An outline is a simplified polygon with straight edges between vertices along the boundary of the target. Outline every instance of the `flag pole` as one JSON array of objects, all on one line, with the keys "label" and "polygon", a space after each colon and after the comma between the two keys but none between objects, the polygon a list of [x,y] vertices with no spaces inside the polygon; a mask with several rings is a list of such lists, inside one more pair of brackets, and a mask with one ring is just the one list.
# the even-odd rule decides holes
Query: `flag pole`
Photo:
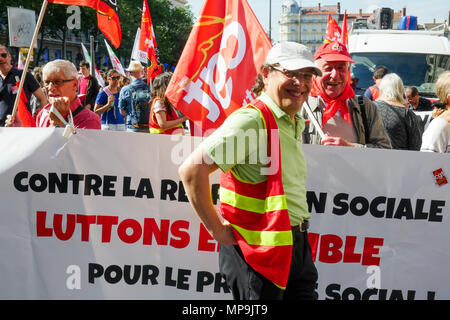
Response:
[{"label": "flag pole", "polygon": [[309,106],[307,102],[306,100],[302,107],[303,108],[304,108],[311,122],[312,123],[322,139],[326,138],[325,137],[325,135],[321,127]]},{"label": "flag pole", "polygon": [[32,56],[32,52],[38,36],[39,32],[47,6],[48,2],[48,0],[44,0],[41,9],[39,17],[37,23],[35,31],[33,35],[32,39],[23,70],[22,75],[17,93],[12,113],[12,119],[14,119],[16,115],[19,101],[23,87],[30,61]]}]

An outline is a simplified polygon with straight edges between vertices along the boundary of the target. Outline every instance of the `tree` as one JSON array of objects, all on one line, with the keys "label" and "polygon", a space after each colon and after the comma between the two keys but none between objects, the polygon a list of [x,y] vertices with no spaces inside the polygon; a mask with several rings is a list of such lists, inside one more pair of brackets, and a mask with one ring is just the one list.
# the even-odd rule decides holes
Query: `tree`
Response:
[{"label": "tree", "polygon": [[[159,55],[160,63],[167,63],[174,66],[179,58],[192,28],[194,19],[192,12],[185,8],[174,8],[168,0],[147,0],[152,18]],[[141,21],[143,0],[118,0],[118,13],[121,25],[122,35],[122,42],[116,52],[123,62],[128,63],[130,59],[136,33]],[[56,5],[49,2],[43,21],[38,39],[38,49],[35,53],[35,61],[38,61],[45,48],[45,40],[48,36],[61,40],[61,52],[64,52],[64,47],[68,30],[66,25],[68,16],[66,5]],[[88,7],[81,7],[81,29],[71,31],[77,34],[84,34],[88,40],[91,35],[96,39],[99,51],[106,53],[106,49],[103,42],[104,37],[97,27],[96,11]],[[6,26],[6,33],[0,32],[1,40],[7,45],[7,6],[17,6],[18,0],[1,0],[0,5],[0,25]],[[43,0],[21,0],[20,5],[25,8],[34,10],[38,16],[42,6]]]},{"label": "tree", "polygon": [[[148,0],[148,3],[156,39],[160,63],[167,63],[170,65],[175,65],[179,58],[192,28],[194,19],[192,12],[184,8],[174,8],[168,0]],[[118,50],[119,56],[124,57],[130,57],[137,29],[140,27],[143,3],[143,0],[128,0],[118,2],[119,10],[119,16],[122,28],[122,42]]]}]

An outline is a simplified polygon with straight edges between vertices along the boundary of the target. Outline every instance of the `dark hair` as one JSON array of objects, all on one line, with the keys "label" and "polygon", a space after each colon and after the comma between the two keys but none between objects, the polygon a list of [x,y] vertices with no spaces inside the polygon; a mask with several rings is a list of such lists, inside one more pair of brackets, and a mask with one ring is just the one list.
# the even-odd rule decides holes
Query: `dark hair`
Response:
[{"label": "dark hair", "polygon": [[382,79],[385,75],[389,73],[389,71],[387,67],[382,65],[378,66],[377,66],[374,71],[373,76],[376,79]]},{"label": "dark hair", "polygon": [[84,67],[82,66],[89,68],[90,68],[90,65],[87,61],[83,60],[82,60],[79,65],[79,67]]},{"label": "dark hair", "polygon": [[417,88],[413,86],[409,86],[404,90],[407,91],[405,90],[409,90],[411,91],[411,95],[412,97],[416,97],[419,93]]},{"label": "dark hair", "polygon": [[165,94],[166,90],[171,78],[172,74],[171,72],[164,72],[155,77],[152,81],[152,86],[151,95],[153,99],[157,98],[161,100],[161,101],[167,109],[167,113],[170,114],[172,113],[172,106],[171,104],[165,96]]},{"label": "dark hair", "polygon": [[111,77],[112,75],[112,74],[116,73],[119,74],[119,72],[118,71],[114,69],[110,69],[107,73],[107,77]]},{"label": "dark hair", "polygon": [[273,67],[277,65],[275,65],[263,64],[260,69],[260,71],[255,80],[255,84],[253,85],[252,90],[255,94],[257,96],[259,96],[262,92],[264,89],[264,81],[262,73],[262,71],[265,67],[266,68],[270,71],[274,70]]}]

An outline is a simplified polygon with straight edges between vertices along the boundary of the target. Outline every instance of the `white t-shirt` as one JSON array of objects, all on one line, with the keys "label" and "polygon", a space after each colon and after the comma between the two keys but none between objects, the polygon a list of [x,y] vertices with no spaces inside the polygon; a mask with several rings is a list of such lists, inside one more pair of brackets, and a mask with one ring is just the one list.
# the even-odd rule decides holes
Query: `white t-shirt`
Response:
[{"label": "white t-shirt", "polygon": [[420,151],[431,152],[446,153],[450,153],[450,124],[447,120],[438,117],[433,119],[424,132],[422,136],[422,143]]}]

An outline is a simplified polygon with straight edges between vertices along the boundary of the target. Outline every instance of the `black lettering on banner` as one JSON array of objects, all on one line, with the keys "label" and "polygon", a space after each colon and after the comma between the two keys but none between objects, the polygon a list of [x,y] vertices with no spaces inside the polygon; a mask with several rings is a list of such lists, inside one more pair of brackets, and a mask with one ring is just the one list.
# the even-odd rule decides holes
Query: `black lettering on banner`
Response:
[{"label": "black lettering on banner", "polygon": [[352,199],[352,201],[350,203],[350,211],[356,216],[362,216],[367,213],[367,212],[369,208],[369,201],[365,198],[360,196]]},{"label": "black lettering on banner", "polygon": [[167,196],[169,197],[171,201],[177,200],[175,193],[177,192],[178,187],[176,182],[172,180],[168,179],[163,179],[161,182],[161,200],[167,200]]},{"label": "black lettering on banner", "polygon": [[131,177],[127,177],[127,176],[123,178],[123,190],[122,195],[125,197],[134,197],[135,195],[135,190],[131,189]]},{"label": "black lettering on banner", "polygon": [[49,193],[56,193],[56,188],[58,189],[58,193],[67,193],[68,189],[68,174],[61,174],[61,178],[60,179],[57,173],[49,173],[48,177],[49,179]]},{"label": "black lettering on banner", "polygon": [[[358,288],[352,287],[348,287],[342,290],[342,295],[341,292],[341,285],[333,283],[328,285],[325,289],[325,293],[326,295],[325,300],[416,300],[416,298],[417,290],[395,289],[386,289],[368,288],[360,291]],[[435,292],[431,291],[426,291],[426,300],[435,300]],[[424,298],[417,297],[417,299],[421,300]]]},{"label": "black lettering on banner", "polygon": [[200,271],[199,273],[198,271],[196,290],[198,292],[203,292],[204,286],[211,285],[214,281],[214,276],[210,272],[204,271]]},{"label": "black lettering on banner", "polygon": [[338,215],[343,215],[347,213],[349,208],[347,202],[344,201],[348,200],[349,194],[343,193],[338,193],[334,198],[334,203],[335,207],[333,208],[332,213]]},{"label": "black lettering on banner", "polygon": [[[342,216],[350,212],[355,216],[364,216],[368,211],[375,218],[397,219],[402,220],[427,220],[430,222],[442,222],[443,216],[441,214],[445,205],[445,201],[441,200],[430,200],[429,209],[427,213],[426,205],[427,201],[424,199],[417,199],[403,198],[399,199],[393,198],[388,198],[384,196],[378,196],[370,200],[362,196],[357,196],[349,200],[349,194],[345,193],[338,193],[333,200],[334,206],[332,210],[333,214]],[[308,200],[310,211],[313,203],[318,201],[313,192],[310,192]],[[320,201],[324,206],[325,200]]]},{"label": "black lettering on banner", "polygon": [[117,176],[106,175],[104,176],[103,189],[103,196],[106,196],[115,197],[116,193],[114,184],[117,180]]},{"label": "black lettering on banner", "polygon": [[29,179],[29,185],[32,190],[36,192],[40,192],[44,191],[47,187],[47,179],[41,174],[33,174]]},{"label": "black lettering on banner", "polygon": [[165,285],[170,286],[176,287],[177,289],[188,290],[189,290],[189,283],[187,283],[189,279],[190,273],[191,275],[191,270],[183,269],[178,269],[177,275],[175,279],[173,279],[172,274],[173,268],[169,267],[166,267],[166,270]]},{"label": "black lettering on banner", "polygon": [[179,186],[178,201],[181,202],[189,202],[189,198],[188,200],[182,181],[179,181]]},{"label": "black lettering on banner", "polygon": [[88,282],[94,284],[96,279],[103,277],[105,281],[111,284],[116,284],[123,279],[126,283],[130,285],[135,284],[142,278],[141,283],[145,285],[149,284],[154,285],[158,284],[157,278],[159,274],[159,268],[153,265],[134,265],[133,270],[131,265],[124,265],[123,269],[117,265],[110,265],[105,268],[101,265],[96,263],[88,263]]},{"label": "black lettering on banner", "polygon": [[308,210],[311,214],[314,206],[314,211],[317,213],[324,213],[326,205],[327,193],[322,193],[322,191],[319,195],[319,199],[317,199],[316,193],[313,191],[307,191],[306,196],[307,198]]},{"label": "black lettering on banner", "polygon": [[73,183],[73,194],[77,194],[79,193],[79,189],[80,181],[84,181],[84,175],[80,174],[69,174],[69,181],[72,181]]},{"label": "black lettering on banner", "polygon": [[100,176],[93,174],[89,174],[85,176],[85,182],[84,195],[91,195],[91,191],[93,191],[95,196],[96,195],[100,195],[101,193],[100,188],[102,184],[102,180]]},{"label": "black lettering on banner", "polygon": [[437,215],[438,213],[442,213],[442,210],[445,205],[445,201],[433,200],[431,201],[429,217],[429,221],[438,222],[442,222],[443,215]]},{"label": "black lettering on banner", "polygon": [[124,177],[123,180],[123,190],[122,195],[125,197],[131,197],[142,198],[145,196],[149,199],[154,198],[154,194],[152,189],[151,182],[149,178],[144,178],[140,179],[137,189],[133,189],[132,186],[132,178],[130,177]]},{"label": "black lettering on banner", "polygon": [[388,198],[381,196],[374,198],[370,204],[370,211],[372,215],[373,216],[377,218],[382,218],[384,215],[384,211],[380,211],[378,208],[380,204],[382,204],[386,203],[386,199]]},{"label": "black lettering on banner", "polygon": [[211,189],[211,193],[214,206],[215,205],[217,205],[219,198],[219,194],[220,184],[212,184]]},{"label": "black lettering on banner", "polygon": [[23,192],[27,192],[28,190],[28,185],[26,184],[22,184],[22,180],[28,177],[28,172],[24,171],[22,171],[15,175],[13,183],[14,183],[14,186],[18,191]]},{"label": "black lettering on banner", "polygon": [[408,220],[413,218],[412,208],[410,199],[406,199],[402,198],[399,203],[397,207],[397,209],[394,215],[394,219],[400,219],[403,217],[404,217]]}]

